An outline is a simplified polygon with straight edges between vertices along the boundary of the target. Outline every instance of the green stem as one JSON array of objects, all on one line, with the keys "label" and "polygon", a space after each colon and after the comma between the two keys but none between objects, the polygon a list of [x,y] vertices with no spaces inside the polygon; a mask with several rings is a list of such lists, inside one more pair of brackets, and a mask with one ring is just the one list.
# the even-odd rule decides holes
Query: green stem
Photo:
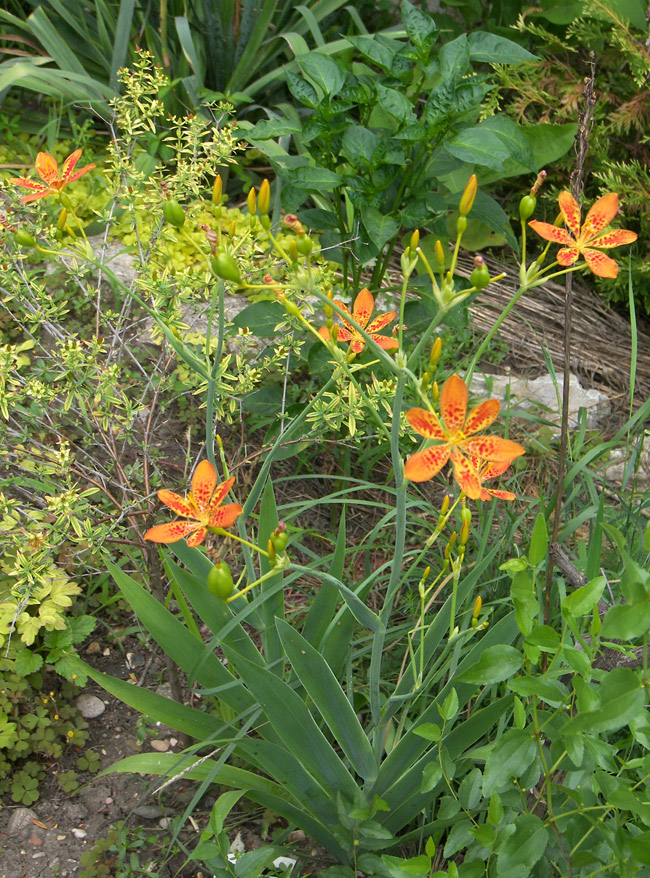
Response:
[{"label": "green stem", "polygon": [[210,346],[212,325],[215,308],[218,300],[219,317],[217,346],[207,385],[206,410],[206,453],[209,461],[214,467],[215,463],[214,446],[214,405],[216,390],[216,380],[223,347],[224,331],[224,282],[219,279],[212,298],[206,333],[206,357],[210,357]]}]

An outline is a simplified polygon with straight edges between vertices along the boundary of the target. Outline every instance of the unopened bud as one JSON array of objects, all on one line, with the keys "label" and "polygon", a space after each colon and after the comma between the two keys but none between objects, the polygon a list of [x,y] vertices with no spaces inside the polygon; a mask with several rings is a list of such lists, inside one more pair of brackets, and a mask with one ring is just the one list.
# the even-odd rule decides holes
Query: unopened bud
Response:
[{"label": "unopened bud", "polygon": [[256,214],[256,193],[254,187],[251,187],[247,197],[247,202],[249,213],[252,215]]},{"label": "unopened bud", "polygon": [[228,229],[228,236],[233,238],[236,232],[236,222],[232,221]]},{"label": "unopened bud", "polygon": [[435,403],[438,401],[439,397],[439,387],[437,381],[434,381],[432,387],[432,394],[433,402]]},{"label": "unopened bud", "polygon": [[482,604],[482,599],[480,595],[476,599],[472,614],[473,618],[477,618],[481,612]]},{"label": "unopened bud", "polygon": [[304,233],[304,229],[301,222],[300,222],[295,214],[287,214],[284,218],[283,222],[286,226],[294,231],[298,234]]},{"label": "unopened bud", "polygon": [[430,382],[430,374],[425,372],[422,377],[420,383],[421,389],[423,393],[428,389]]},{"label": "unopened bud", "polygon": [[298,262],[299,255],[295,239],[290,241],[289,250],[289,256],[292,262]]},{"label": "unopened bud", "polygon": [[24,229],[17,229],[14,233],[14,239],[18,245],[24,247],[28,247],[32,248],[36,247],[36,241],[34,237]]},{"label": "unopened bud", "polygon": [[222,194],[222,189],[223,187],[221,175],[218,174],[215,179],[212,192],[212,203],[218,206],[221,204]]},{"label": "unopened bud", "polygon": [[456,531],[454,531],[451,536],[444,551],[444,557],[447,561],[451,557],[451,553],[455,546],[457,541],[458,535]]},{"label": "unopened bud", "polygon": [[442,340],[440,336],[438,336],[435,341],[432,347],[429,359],[429,368],[434,369],[438,362],[440,358],[442,350]]},{"label": "unopened bud", "polygon": [[418,228],[412,232],[409,246],[410,246],[411,251],[416,251],[419,245],[420,234]]},{"label": "unopened bud", "polygon": [[300,317],[301,315],[300,310],[296,304],[284,298],[284,306],[287,313],[295,317]]},{"label": "unopened bud", "polygon": [[333,325],[330,331],[330,337],[333,342],[336,343],[338,338],[338,327],[337,325]]},{"label": "unopened bud", "polygon": [[446,494],[441,505],[440,514],[445,516],[448,511],[450,506],[450,495]]},{"label": "unopened bud", "polygon": [[459,540],[461,545],[464,546],[467,544],[469,538],[470,532],[470,525],[469,521],[463,521],[461,527]]},{"label": "unopened bud", "polygon": [[476,176],[474,173],[470,178],[461,197],[459,208],[460,215],[464,218],[471,211],[477,192],[478,185]]},{"label": "unopened bud", "polygon": [[445,263],[445,256],[444,249],[440,241],[441,240],[437,240],[435,246],[435,258],[438,265],[440,269],[444,269]]},{"label": "unopened bud", "polygon": [[545,170],[541,170],[538,174],[534,184],[530,191],[531,198],[536,196],[544,181],[547,176],[547,172]]},{"label": "unopened bud", "polygon": [[268,559],[270,567],[275,567],[277,563],[277,556],[275,547],[270,537],[267,543]]},{"label": "unopened bud", "polygon": [[57,222],[57,229],[61,230],[65,228],[67,217],[67,208],[62,208],[59,215]]},{"label": "unopened bud", "polygon": [[270,204],[270,185],[268,179],[264,178],[260,187],[258,197],[258,208],[260,213],[264,215],[268,213]]}]

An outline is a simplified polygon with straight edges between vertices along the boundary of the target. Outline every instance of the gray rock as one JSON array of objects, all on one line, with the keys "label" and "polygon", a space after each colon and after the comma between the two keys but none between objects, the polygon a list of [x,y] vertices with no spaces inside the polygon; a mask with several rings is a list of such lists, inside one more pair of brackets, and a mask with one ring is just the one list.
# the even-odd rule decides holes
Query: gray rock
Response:
[{"label": "gray rock", "polygon": [[[503,401],[509,396],[510,401],[525,409],[537,409],[544,419],[557,426],[556,433],[558,433],[561,415],[563,372],[556,372],[557,388],[551,376],[547,374],[534,379],[519,378],[513,375],[495,376],[475,375],[471,387],[472,394],[478,398],[495,397]],[[583,408],[587,409],[587,428],[595,428],[610,414],[611,406],[608,396],[597,389],[584,389],[576,375],[570,374],[569,427],[575,429],[579,422],[579,410]]]},{"label": "gray rock", "polygon": [[650,484],[650,449],[641,451],[639,458],[633,462],[631,458],[630,449],[624,447],[615,449],[611,452],[608,463],[605,467],[605,474],[609,485],[615,484],[620,487],[631,489],[633,481],[638,489],[645,490]]},{"label": "gray rock", "polygon": [[32,820],[38,819],[36,813],[31,809],[23,807],[19,807],[14,811],[9,819],[7,826],[7,835],[15,837],[23,834],[27,835],[34,827]]},{"label": "gray rock", "polygon": [[95,695],[87,694],[81,694],[75,701],[75,705],[85,719],[95,718],[101,715],[105,710],[105,705],[103,701]]},{"label": "gray rock", "polygon": [[163,816],[164,813],[160,807],[156,805],[142,805],[134,807],[133,812],[137,815],[147,819],[157,819]]}]

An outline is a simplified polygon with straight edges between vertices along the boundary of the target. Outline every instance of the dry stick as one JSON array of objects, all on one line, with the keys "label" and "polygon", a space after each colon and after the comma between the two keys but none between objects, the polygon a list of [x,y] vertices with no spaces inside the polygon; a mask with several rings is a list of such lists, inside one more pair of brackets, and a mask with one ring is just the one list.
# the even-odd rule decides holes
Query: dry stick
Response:
[{"label": "dry stick", "polygon": [[[568,273],[565,278],[564,335],[564,357],[563,392],[561,430],[561,440],[558,467],[556,495],[555,493],[551,546],[557,543],[562,512],[563,489],[568,443],[569,407],[571,356],[572,280],[572,274]],[[576,159],[576,167],[570,178],[572,194],[579,205],[581,203],[584,187],[584,167],[589,145],[589,139],[594,119],[593,114],[596,100],[594,92],[595,71],[594,54],[590,52],[590,75],[585,78],[584,99],[584,108],[579,117],[579,126],[575,141]],[[544,618],[547,625],[550,621],[550,607],[554,561],[553,555],[549,554],[546,576]]]}]

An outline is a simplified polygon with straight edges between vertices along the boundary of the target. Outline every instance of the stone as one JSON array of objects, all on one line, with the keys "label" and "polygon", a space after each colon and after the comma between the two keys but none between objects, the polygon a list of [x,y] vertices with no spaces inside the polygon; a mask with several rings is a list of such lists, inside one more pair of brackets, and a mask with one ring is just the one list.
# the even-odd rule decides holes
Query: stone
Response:
[{"label": "stone", "polygon": [[71,828],[71,832],[77,839],[82,840],[86,838],[87,834],[86,830],[76,827]]},{"label": "stone", "polygon": [[75,705],[85,719],[95,718],[101,715],[105,710],[105,704],[101,699],[94,695],[84,693],[77,697],[75,701]]},{"label": "stone", "polygon": [[[556,372],[557,388],[550,374],[546,374],[534,379],[519,378],[513,375],[474,375],[471,386],[471,394],[479,400],[498,397],[502,402],[509,398],[509,405],[517,405],[526,410],[537,409],[544,419],[554,425],[554,435],[559,434],[559,425],[561,417],[563,372]],[[611,404],[606,394],[596,389],[584,389],[576,375],[570,374],[569,414],[569,428],[576,429],[579,422],[579,410],[584,407],[587,411],[587,428],[594,429],[611,413]]]},{"label": "stone", "polygon": [[32,821],[38,819],[36,813],[31,809],[23,807],[19,807],[14,811],[9,819],[7,826],[7,834],[14,837],[24,834],[31,833],[34,825]]},{"label": "stone", "polygon": [[[615,484],[620,487],[630,489],[635,485],[636,490],[645,490],[650,484],[650,450],[643,449],[637,459],[632,462],[629,448],[622,447],[613,450],[605,467],[605,474],[608,485]],[[626,477],[628,466],[629,470]]]},{"label": "stone", "polygon": [[94,640],[89,643],[84,652],[88,655],[97,655],[101,653],[101,646],[98,641]]},{"label": "stone", "polygon": [[166,752],[170,749],[170,744],[169,740],[159,739],[155,739],[150,741],[151,747],[155,750],[159,752]]},{"label": "stone", "polygon": [[133,813],[146,819],[156,819],[161,817],[165,814],[160,807],[156,805],[140,805],[133,808]]}]

